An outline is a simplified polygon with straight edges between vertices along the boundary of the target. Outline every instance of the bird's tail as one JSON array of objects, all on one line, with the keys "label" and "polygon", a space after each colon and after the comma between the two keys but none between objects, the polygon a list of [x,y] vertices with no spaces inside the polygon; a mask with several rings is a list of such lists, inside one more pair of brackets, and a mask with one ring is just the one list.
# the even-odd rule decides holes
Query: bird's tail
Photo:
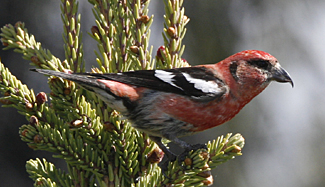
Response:
[{"label": "bird's tail", "polygon": [[94,90],[91,88],[98,87],[99,87],[99,85],[95,77],[94,77],[89,74],[73,74],[61,72],[51,70],[41,69],[30,69],[30,71],[32,71],[47,75],[50,75],[58,77],[75,82],[76,83],[83,87],[87,88],[85,89]]}]

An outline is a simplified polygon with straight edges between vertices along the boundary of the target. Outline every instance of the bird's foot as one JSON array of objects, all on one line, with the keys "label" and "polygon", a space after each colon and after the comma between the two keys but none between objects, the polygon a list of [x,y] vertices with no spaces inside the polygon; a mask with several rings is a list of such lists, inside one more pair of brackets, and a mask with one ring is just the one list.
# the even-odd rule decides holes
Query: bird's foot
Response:
[{"label": "bird's foot", "polygon": [[204,144],[196,144],[194,145],[190,145],[186,148],[185,149],[181,154],[177,155],[173,154],[174,153],[168,152],[168,154],[167,159],[163,161],[159,164],[159,166],[161,169],[162,174],[166,177],[164,178],[170,179],[166,172],[168,171],[168,165],[173,162],[177,159],[177,160],[179,164],[183,162],[191,151],[195,151],[199,149],[207,149],[207,146]]},{"label": "bird's foot", "polygon": [[186,158],[186,157],[189,153],[189,152],[193,150],[194,151],[198,150],[199,149],[207,149],[207,148],[206,144],[197,144],[193,145],[190,145],[186,148],[185,149],[179,156],[178,154],[178,159],[179,163],[183,162]]}]

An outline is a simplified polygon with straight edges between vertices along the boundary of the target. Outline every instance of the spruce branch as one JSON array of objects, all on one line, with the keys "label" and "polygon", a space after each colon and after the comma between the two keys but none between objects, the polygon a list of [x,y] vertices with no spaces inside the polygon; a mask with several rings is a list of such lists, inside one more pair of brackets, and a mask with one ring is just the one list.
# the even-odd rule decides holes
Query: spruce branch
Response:
[{"label": "spruce branch", "polygon": [[35,181],[34,186],[73,186],[74,182],[72,181],[72,177],[59,169],[56,169],[55,165],[51,163],[46,161],[44,158],[41,162],[41,160],[37,158],[38,159],[27,161],[26,165],[26,169],[32,179]]},{"label": "spruce branch", "polygon": [[166,68],[184,67],[189,66],[186,60],[183,60],[181,57],[184,51],[185,47],[182,43],[182,41],[186,33],[186,29],[185,27],[189,21],[189,18],[185,14],[185,10],[182,6],[183,2],[182,0],[164,0],[165,8],[165,14],[164,16],[165,20],[164,27],[164,31],[162,35],[164,39],[164,47],[159,49],[156,57],[158,61],[158,67],[168,67]]},{"label": "spruce branch", "polygon": [[64,26],[64,32],[63,37],[65,45],[64,46],[66,59],[71,68],[72,71],[77,72],[84,72],[83,47],[81,43],[82,39],[82,35],[80,32],[80,23],[81,15],[77,13],[79,3],[74,0],[61,0],[62,4],[61,5],[61,13],[62,11],[61,18],[62,19]]},{"label": "spruce branch", "polygon": [[33,62],[30,64],[39,68],[64,71],[63,70],[68,67],[66,63],[61,63],[61,61],[57,58],[48,50],[41,47],[41,43],[35,41],[35,36],[28,34],[28,30],[25,28],[25,24],[21,22],[17,22],[14,26],[10,24],[5,25],[1,30],[0,37],[1,37],[1,41],[4,47],[3,50],[14,49],[15,52],[23,54],[23,59]]},{"label": "spruce branch", "polygon": [[133,64],[137,64],[141,67],[134,67],[133,69],[137,70],[138,68],[145,69],[153,69],[154,62],[151,61],[151,55],[153,47],[151,45],[150,51],[148,51],[148,47],[150,36],[150,27],[153,21],[153,14],[150,18],[148,15],[148,7],[151,0],[145,1],[141,1],[133,0],[133,2],[129,3],[130,14],[129,19],[132,22],[130,30],[132,32],[131,37],[132,35],[133,41],[128,49],[132,52],[130,54],[134,57],[132,60]]},{"label": "spruce branch", "polygon": [[[96,19],[96,26],[92,27],[90,35],[98,42],[98,46],[99,52],[95,52],[100,69],[103,72],[117,72],[126,71],[149,68],[149,67],[153,68],[153,62],[151,62],[151,58],[152,46],[149,52],[147,49],[149,44],[150,30],[150,26],[152,22],[152,18],[147,17],[148,11],[148,6],[150,1],[121,1],[115,0],[110,2],[104,1],[90,0],[88,1],[94,5],[93,9],[93,13]],[[133,58],[129,56],[133,54]],[[130,50],[132,53],[128,54]]]},{"label": "spruce branch", "polygon": [[37,100],[33,90],[28,89],[27,85],[22,84],[16,77],[12,75],[8,68],[5,68],[3,64],[0,62],[0,94],[5,96],[0,98],[0,101],[4,107],[13,107],[17,109],[20,114],[25,115],[27,119],[31,116],[33,115],[37,115],[42,118],[42,113],[45,108],[46,111],[46,107],[44,106],[44,102],[37,102]]},{"label": "spruce branch", "polygon": [[[96,143],[96,132],[101,131],[101,126],[98,120],[92,120],[92,128],[82,128],[82,133],[73,133],[73,128],[71,128],[72,124],[66,123],[56,115],[56,110],[47,106],[45,102],[47,100],[45,94],[41,92],[35,97],[32,90],[30,90],[13,76],[8,69],[4,67],[2,63],[0,63],[1,80],[0,85],[0,91],[6,97],[2,97],[0,101],[5,106],[9,107],[9,106],[17,108],[19,112],[29,118],[29,124],[21,126],[19,134],[21,135],[22,140],[28,143],[29,147],[36,150],[44,150],[56,153],[56,157],[64,159],[70,164],[86,164],[84,168],[90,168],[89,171],[97,169],[93,167],[103,165],[101,162],[102,160],[96,156],[98,147],[102,145],[103,148],[109,140],[105,140],[104,145]],[[92,110],[88,107],[88,116],[95,116],[95,114],[91,114]],[[86,140],[88,144],[96,145],[94,147],[86,146],[83,140]],[[81,106],[88,106],[84,103],[81,103]],[[88,161],[87,155],[90,155],[90,161]],[[72,159],[77,158],[77,162]]]}]

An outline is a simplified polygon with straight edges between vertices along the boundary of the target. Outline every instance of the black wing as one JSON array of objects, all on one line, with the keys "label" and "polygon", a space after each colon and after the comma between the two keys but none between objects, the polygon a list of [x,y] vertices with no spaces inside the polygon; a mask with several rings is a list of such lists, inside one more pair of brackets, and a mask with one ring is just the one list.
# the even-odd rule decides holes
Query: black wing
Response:
[{"label": "black wing", "polygon": [[144,87],[156,90],[184,95],[189,96],[196,99],[205,100],[209,101],[221,96],[228,90],[224,83],[211,72],[204,67],[191,67],[189,68],[181,68],[162,70],[143,70],[111,74],[82,73],[83,75],[87,75],[99,79],[106,79],[124,83],[140,87]]}]

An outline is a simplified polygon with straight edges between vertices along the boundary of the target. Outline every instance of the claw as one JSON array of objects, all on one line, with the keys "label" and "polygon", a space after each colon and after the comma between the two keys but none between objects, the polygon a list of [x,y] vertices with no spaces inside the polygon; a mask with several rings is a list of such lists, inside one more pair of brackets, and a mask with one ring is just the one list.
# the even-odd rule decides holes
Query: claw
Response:
[{"label": "claw", "polygon": [[190,148],[190,150],[206,149],[207,149],[207,145],[205,144],[194,144],[196,145],[191,145]]},{"label": "claw", "polygon": [[206,144],[194,144],[196,145],[191,145],[184,150],[179,156],[178,154],[178,159],[179,163],[183,162],[186,158],[186,157],[189,153],[189,152],[193,150],[195,151],[199,149],[207,149],[207,148]]}]

